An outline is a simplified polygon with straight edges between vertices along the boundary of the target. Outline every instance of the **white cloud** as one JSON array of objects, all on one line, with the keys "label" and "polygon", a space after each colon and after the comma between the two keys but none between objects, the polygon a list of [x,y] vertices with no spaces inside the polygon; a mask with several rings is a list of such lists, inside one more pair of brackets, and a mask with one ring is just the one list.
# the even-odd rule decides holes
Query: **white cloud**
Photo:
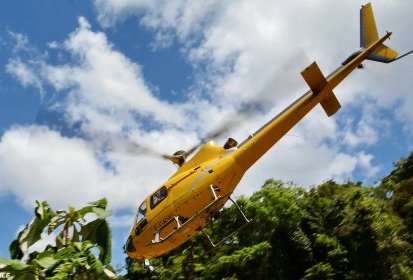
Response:
[{"label": "white cloud", "polygon": [[376,175],[380,170],[380,168],[372,165],[372,161],[374,158],[374,156],[370,154],[367,154],[363,151],[358,154],[358,163],[361,168],[365,171],[366,175],[371,178],[372,177]]},{"label": "white cloud", "polygon": [[43,88],[41,80],[39,78],[26,63],[24,63],[19,59],[12,59],[7,63],[6,68],[6,72],[12,75],[17,79],[19,80],[21,84],[25,87],[29,86],[33,86],[37,88],[41,94],[43,92]]},{"label": "white cloud", "polygon": [[363,100],[363,102],[357,106],[352,110],[347,110],[347,114],[345,122],[346,127],[343,132],[343,140],[344,144],[352,148],[362,145],[372,145],[376,143],[379,139],[379,133],[385,131],[388,126],[388,124],[378,115],[379,109],[377,106],[377,102],[373,100],[364,99],[360,98],[359,100]]},{"label": "white cloud", "polygon": [[119,131],[124,127],[130,127],[135,128],[141,126],[135,122],[138,117],[150,118],[154,121],[168,126],[182,126],[184,113],[179,105],[160,100],[154,96],[145,81],[139,65],[133,62],[113,47],[103,32],[94,32],[86,19],[81,17],[79,21],[79,26],[62,45],[57,42],[50,43],[52,47],[71,56],[70,62],[62,65],[53,65],[48,63],[46,58],[37,57],[36,59],[23,62],[19,57],[10,59],[6,70],[17,78],[23,86],[34,86],[41,90],[44,84],[51,85],[56,91],[67,93],[67,97],[63,103],[53,105],[67,112],[66,116],[71,123],[81,122],[86,125],[88,130],[101,130],[106,128],[107,122],[112,131]]},{"label": "white cloud", "polygon": [[157,159],[120,154],[109,154],[108,157],[112,162],[115,169],[106,168],[96,154],[92,146],[83,139],[63,137],[57,132],[44,127],[32,126],[30,127],[16,127],[6,132],[3,136],[0,143],[0,189],[9,193],[13,193],[24,206],[30,208],[35,200],[48,200],[54,208],[65,208],[69,205],[79,206],[102,197],[108,197],[111,209],[129,208],[134,209],[147,194],[162,183],[162,178],[158,175],[172,173],[174,167]]},{"label": "white cloud", "polygon": [[29,39],[26,34],[15,32],[8,30],[9,39],[3,44],[12,51],[12,56],[9,60],[5,66],[5,72],[13,76],[20,82],[23,87],[27,87],[32,86],[36,88],[40,94],[43,99],[44,95],[44,89],[42,81],[36,71],[39,67],[40,62],[41,64],[42,57],[34,46],[30,43]]},{"label": "white cloud", "polygon": [[[298,72],[307,65],[303,63],[285,76],[285,65],[290,65],[296,55],[305,51],[308,57],[319,60],[320,68],[330,70],[344,60],[346,56],[358,47],[359,30],[358,9],[365,1],[339,3],[334,1],[314,1],[303,3],[299,1],[205,1],[209,4],[180,0],[166,1],[103,1],[96,0],[95,4],[102,24],[110,26],[130,15],[136,15],[142,24],[161,34],[168,32],[169,36],[175,35],[194,62],[207,62],[209,83],[214,83],[213,91],[221,98],[240,99],[257,95],[261,90],[275,92],[277,102],[286,96],[297,84],[283,86],[287,77],[299,77]],[[412,66],[412,60],[407,58],[402,62],[386,66],[375,63],[367,63],[366,70],[371,74],[364,75],[363,80],[356,77],[349,78],[343,86],[361,90],[372,89],[376,83],[378,91],[367,93],[378,98],[379,104],[386,105],[386,100],[402,100],[397,116],[411,125],[413,116],[411,95],[406,89],[412,86],[412,80],[402,79]],[[412,26],[413,20],[408,13],[412,8],[412,3],[406,1],[400,2],[376,1],[374,7],[380,33],[387,29],[394,31],[397,39],[389,42],[395,48],[401,51],[411,49],[413,44],[407,26]],[[354,89],[349,96],[343,96],[343,101],[356,99]],[[394,82],[400,79],[403,83]]]},{"label": "white cloud", "polygon": [[112,1],[107,3],[103,0],[96,0],[95,4],[99,11],[98,18],[101,24],[105,26],[109,26],[114,24],[117,22],[123,20],[121,19],[139,12],[140,7],[146,7],[150,6],[152,1],[143,0],[139,1],[128,0]]},{"label": "white cloud", "polygon": [[[112,151],[102,155],[92,142],[103,132],[119,133],[125,128],[129,128],[129,137],[149,147],[168,153],[189,147],[224,119],[233,117],[235,107],[243,103],[264,100],[268,108],[273,105],[272,111],[246,117],[234,133],[237,139],[242,140],[305,91],[307,87],[298,73],[310,63],[309,57],[317,59],[326,74],[356,48],[358,43],[358,14],[355,3],[340,4],[330,1],[295,2],[279,1],[152,1],[97,1],[95,2],[101,24],[108,27],[128,16],[136,16],[142,25],[154,31],[155,44],[165,48],[171,40],[177,40],[198,78],[188,99],[178,104],[172,104],[156,97],[147,85],[140,66],[121,53],[101,31],[93,31],[87,20],[80,17],[79,26],[63,43],[53,42],[49,46],[72,56],[68,64],[53,65],[44,60],[35,64],[14,59],[9,62],[10,72],[17,76],[23,85],[36,85],[36,80],[68,95],[64,103],[58,104],[71,122],[82,121],[82,130],[92,141],[75,138],[68,138],[46,128],[32,127],[19,127],[6,132],[0,144],[0,173],[10,175],[2,176],[1,186],[14,194],[28,206],[35,199],[47,199],[56,205],[71,204],[79,205],[106,195],[114,208],[133,207],[174,171],[170,164],[148,157],[137,157]],[[382,128],[375,125],[377,119],[373,108],[367,107],[360,111],[360,119],[341,127],[336,118],[349,118],[347,114],[328,119],[320,108],[313,111],[287,136],[247,173],[238,191],[242,193],[253,192],[269,177],[276,177],[308,186],[332,178],[342,180],[351,178],[356,168],[361,168],[369,178],[379,172],[373,161],[373,155],[363,151],[363,147],[377,143]],[[389,108],[402,99],[397,116],[405,121],[412,115],[406,89],[411,87],[411,81],[393,65],[387,66],[368,63],[366,71],[356,73],[335,91],[344,107],[363,96],[377,96],[374,105]],[[147,119],[154,120],[160,124],[148,132],[144,126]],[[388,11],[395,9],[404,16],[397,6],[383,8]],[[389,89],[381,88],[381,83],[393,84]],[[386,75],[386,70],[392,80],[380,82]],[[207,100],[199,98],[198,91],[206,95]],[[112,168],[106,168],[103,160],[109,161]],[[376,6],[386,5],[381,0]],[[343,145],[352,149],[343,151]],[[406,64],[406,74],[411,64]],[[393,96],[386,91],[397,92]]]},{"label": "white cloud", "polygon": [[89,150],[86,143],[80,139],[71,139],[62,137],[56,131],[51,131],[45,127],[18,127],[8,131],[3,135],[0,147],[0,158],[1,186],[17,195],[24,205],[31,205],[35,199],[51,199],[53,203],[63,206],[66,201],[78,201],[87,202],[96,198],[99,190],[103,190],[111,184],[113,176],[98,165],[94,158],[93,152]]},{"label": "white cloud", "polygon": [[64,49],[76,58],[72,65],[63,65],[57,66],[47,65],[44,70],[44,77],[58,90],[70,90],[69,109],[75,111],[69,115],[90,121],[89,116],[103,114],[112,116],[117,121],[125,120],[128,115],[130,120],[136,112],[144,116],[149,116],[160,122],[180,125],[182,121],[181,112],[173,105],[155,98],[146,84],[139,65],[131,61],[121,53],[116,50],[108,41],[104,33],[90,31],[90,25],[85,18],[79,18],[79,29],[70,34],[69,39],[65,41]]},{"label": "white cloud", "polygon": [[[170,1],[166,0],[152,1],[131,1],[127,0],[115,1],[109,1],[95,0],[95,5],[98,11],[98,19],[102,26],[107,27],[111,26],[133,15],[142,16],[142,22],[147,26],[154,29],[159,29],[161,32],[157,38],[168,38],[167,32],[176,32],[180,38],[185,39],[188,35],[192,35],[204,28],[203,24],[213,14],[219,11],[220,1],[213,0],[211,1],[192,1],[184,0]],[[161,45],[164,45],[164,41],[160,40]]]},{"label": "white cloud", "polygon": [[29,43],[29,41],[27,35],[9,30],[8,32],[12,39],[14,40],[13,44],[14,44],[13,48],[13,52],[26,51],[31,51],[32,49],[32,48]]},{"label": "white cloud", "polygon": [[[83,18],[79,18],[79,29],[71,33],[63,44],[54,42],[52,47],[71,54],[72,60],[62,65],[49,65],[46,59],[25,62],[13,57],[9,62],[9,71],[15,75],[23,86],[43,84],[50,85],[67,96],[62,103],[52,104],[72,122],[82,121],[81,131],[89,136],[89,140],[65,137],[59,133],[46,127],[33,126],[12,128],[5,133],[0,144],[0,172],[2,178],[0,182],[0,191],[14,194],[23,205],[30,207],[34,200],[46,200],[58,207],[65,207],[69,204],[77,206],[104,196],[108,198],[112,208],[134,208],[148,193],[161,184],[166,177],[159,174],[171,174],[175,170],[170,163],[154,158],[114,151],[101,154],[100,147],[95,145],[104,135],[119,134],[124,127],[129,129],[129,138],[161,152],[171,153],[184,145],[188,147],[197,142],[197,136],[194,132],[185,133],[174,128],[183,121],[183,112],[193,110],[189,104],[171,104],[157,99],[146,85],[139,66],[112,47],[103,33],[91,31],[89,23]],[[139,117],[146,117],[157,121],[161,124],[162,130],[152,129],[149,133],[139,129],[143,124],[139,122]]]}]

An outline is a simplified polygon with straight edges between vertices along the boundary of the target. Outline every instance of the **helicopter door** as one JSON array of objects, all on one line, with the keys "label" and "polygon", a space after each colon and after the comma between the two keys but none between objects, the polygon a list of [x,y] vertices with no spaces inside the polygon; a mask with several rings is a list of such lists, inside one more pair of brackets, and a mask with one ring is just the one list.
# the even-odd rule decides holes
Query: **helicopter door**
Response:
[{"label": "helicopter door", "polygon": [[174,208],[171,202],[172,200],[171,196],[172,196],[170,191],[166,186],[162,186],[150,197],[149,201],[149,205],[152,210],[159,211],[159,219],[164,220],[160,224],[156,231],[155,236],[155,240],[161,240],[167,235],[175,229],[170,222],[174,220]]},{"label": "helicopter door", "polygon": [[175,231],[179,228],[188,220],[180,216],[173,216],[165,225],[160,228],[159,232],[159,236],[161,240],[164,239],[169,236]]}]

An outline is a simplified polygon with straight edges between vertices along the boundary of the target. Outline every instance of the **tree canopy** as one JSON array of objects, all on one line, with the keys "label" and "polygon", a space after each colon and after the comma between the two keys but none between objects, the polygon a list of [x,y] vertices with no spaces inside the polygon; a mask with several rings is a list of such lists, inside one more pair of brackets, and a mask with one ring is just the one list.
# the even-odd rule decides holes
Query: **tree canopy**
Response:
[{"label": "tree canopy", "polygon": [[[151,261],[152,271],[141,262],[126,258],[126,275],[116,276],[110,265],[111,235],[106,219],[110,213],[106,210],[107,200],[103,199],[93,202],[79,209],[71,207],[67,210],[53,211],[47,202],[37,202],[35,216],[10,244],[10,259],[0,257],[0,272],[11,273],[13,279],[106,279],[110,278],[127,279],[293,279],[335,279],[339,280],[384,279],[404,280],[413,279],[413,152],[407,158],[403,158],[395,164],[394,170],[374,187],[351,182],[339,183],[331,180],[307,190],[293,184],[274,179],[268,179],[259,190],[249,197],[241,196],[236,201],[252,221],[214,249],[206,237],[201,233],[169,253]],[[246,222],[234,205],[223,209],[218,219],[205,230],[217,242],[235,230]],[[56,239],[41,252],[31,252],[30,247],[41,239],[45,232]],[[86,218],[93,213],[94,219]]]},{"label": "tree canopy", "polygon": [[[127,279],[321,279],[413,279],[413,154],[395,163],[395,169],[374,187],[351,182],[339,183],[332,180],[306,190],[292,184],[273,179],[268,179],[261,188],[250,197],[240,197],[237,201],[252,222],[219,247],[213,249],[202,233],[165,256],[151,261],[155,271],[150,272],[139,262],[127,259]],[[220,240],[245,222],[235,206],[231,206],[222,210],[220,218],[205,230],[216,240]]]}]

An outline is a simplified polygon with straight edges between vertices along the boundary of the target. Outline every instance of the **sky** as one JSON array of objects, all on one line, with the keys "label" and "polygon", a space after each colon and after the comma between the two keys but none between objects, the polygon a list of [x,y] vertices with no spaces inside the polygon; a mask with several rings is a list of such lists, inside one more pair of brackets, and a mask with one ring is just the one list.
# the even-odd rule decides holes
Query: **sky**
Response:
[{"label": "sky", "polygon": [[[216,142],[222,144],[229,137],[242,140],[309,89],[299,73],[315,60],[325,75],[339,66],[344,59],[359,48],[359,11],[362,1],[314,0],[303,1],[271,0],[204,1],[172,0],[147,1],[143,0],[42,1],[0,0],[0,221],[0,255],[8,257],[8,246],[19,230],[32,218],[35,200],[47,200],[55,209],[81,205],[107,196],[113,215],[109,220],[113,230],[113,265],[122,265],[125,257],[121,249],[132,225],[136,209],[142,200],[171,176],[176,169],[171,163],[138,149],[124,146],[127,141],[167,154],[192,147],[212,131],[230,120],[232,125]],[[413,106],[412,56],[390,64],[365,61],[363,70],[357,70],[334,90],[343,108],[330,119],[318,105],[246,174],[235,192],[235,196],[248,195],[259,189],[267,178],[277,178],[309,188],[330,179],[341,181],[353,180],[372,185],[391,171],[394,162],[412,150]],[[387,30],[394,32],[387,44],[402,53],[413,49],[413,39],[411,35],[413,2],[406,0],[380,0],[372,2],[380,35]],[[249,106],[254,108],[250,114],[242,114]]]}]

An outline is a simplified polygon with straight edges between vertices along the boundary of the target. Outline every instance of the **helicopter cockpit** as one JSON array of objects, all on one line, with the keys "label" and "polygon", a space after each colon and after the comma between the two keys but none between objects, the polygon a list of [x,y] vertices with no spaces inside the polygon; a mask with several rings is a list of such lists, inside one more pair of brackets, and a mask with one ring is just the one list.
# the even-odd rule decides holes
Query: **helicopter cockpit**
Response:
[{"label": "helicopter cockpit", "polygon": [[[135,234],[138,235],[140,234],[147,223],[147,221],[145,217],[147,213],[147,203],[145,199],[140,206],[139,206],[136,218],[136,224],[138,225],[135,230]],[[168,192],[165,186],[163,186],[155,192],[149,199],[150,203],[150,207],[151,211],[153,209],[168,196]]]},{"label": "helicopter cockpit", "polygon": [[[135,229],[135,235],[137,236],[142,232],[144,228],[147,224],[147,220],[145,218],[147,211],[147,205],[146,201],[143,201],[141,205],[139,206],[138,211],[136,218],[136,224],[138,225]],[[129,252],[134,252],[137,250],[136,249],[133,243],[132,236],[129,236],[126,243],[125,249]]]}]

